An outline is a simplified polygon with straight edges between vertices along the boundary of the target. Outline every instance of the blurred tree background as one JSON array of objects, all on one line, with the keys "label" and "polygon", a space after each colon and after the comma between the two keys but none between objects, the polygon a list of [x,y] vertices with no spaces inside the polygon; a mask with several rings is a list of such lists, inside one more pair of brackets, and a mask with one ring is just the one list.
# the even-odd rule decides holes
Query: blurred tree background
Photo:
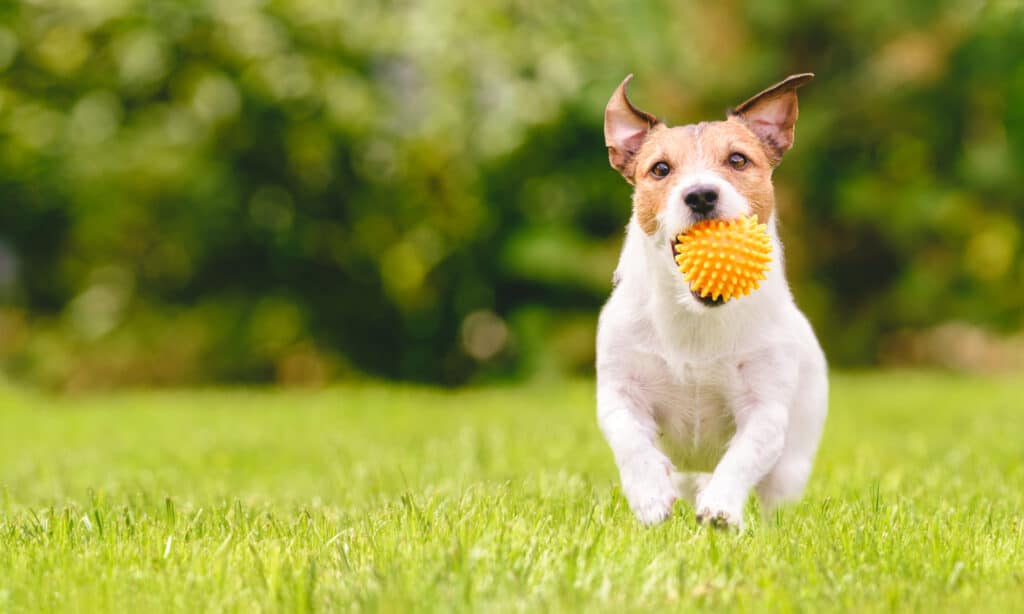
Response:
[{"label": "blurred tree background", "polygon": [[633,101],[675,124],[722,117],[724,109],[792,72],[814,71],[819,77],[802,91],[796,146],[775,174],[793,288],[835,365],[936,364],[961,368],[1024,368],[1024,271],[1021,234],[1024,204],[1024,13],[1019,2],[941,1],[729,0],[718,2],[388,0],[25,0],[0,7],[0,370],[12,379],[60,389],[237,381],[304,383],[367,375],[456,384],[482,378],[591,372],[596,314],[607,294],[629,209],[629,186],[608,166],[602,133],[603,106],[623,75],[635,71]]}]

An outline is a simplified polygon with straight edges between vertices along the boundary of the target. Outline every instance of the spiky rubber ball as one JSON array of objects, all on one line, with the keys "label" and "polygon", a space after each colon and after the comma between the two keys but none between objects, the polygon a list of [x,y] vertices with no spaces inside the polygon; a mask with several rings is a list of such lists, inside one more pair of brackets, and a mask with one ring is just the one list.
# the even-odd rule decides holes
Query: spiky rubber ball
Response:
[{"label": "spiky rubber ball", "polygon": [[747,295],[759,287],[759,282],[765,279],[771,257],[772,244],[765,224],[759,224],[754,215],[730,220],[705,220],[693,225],[685,233],[678,235],[674,247],[676,263],[693,292],[702,298],[721,299],[725,301]]}]

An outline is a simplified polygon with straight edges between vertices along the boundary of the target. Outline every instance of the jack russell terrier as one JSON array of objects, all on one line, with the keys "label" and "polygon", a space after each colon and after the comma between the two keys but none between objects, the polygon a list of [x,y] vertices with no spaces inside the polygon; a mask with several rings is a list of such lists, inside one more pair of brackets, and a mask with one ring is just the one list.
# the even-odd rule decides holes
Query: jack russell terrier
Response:
[{"label": "jack russell terrier", "polygon": [[[632,213],[614,279],[614,289],[600,316],[597,337],[597,411],[599,424],[617,463],[624,495],[640,523],[652,525],[670,518],[674,502],[682,497],[694,504],[698,521],[720,527],[742,528],[744,504],[754,487],[765,511],[800,496],[808,479],[826,417],[828,389],[826,360],[810,325],[795,304],[782,270],[782,247],[777,234],[772,172],[793,142],[798,109],[796,90],[814,76],[808,73],[791,76],[730,110],[726,120],[671,127],[632,105],[625,93],[632,74],[617,87],[606,108],[604,130],[611,165],[634,187]],[[675,238],[702,219],[730,220],[751,214],[768,227],[773,262],[758,291],[728,302],[692,292],[675,262]]]}]

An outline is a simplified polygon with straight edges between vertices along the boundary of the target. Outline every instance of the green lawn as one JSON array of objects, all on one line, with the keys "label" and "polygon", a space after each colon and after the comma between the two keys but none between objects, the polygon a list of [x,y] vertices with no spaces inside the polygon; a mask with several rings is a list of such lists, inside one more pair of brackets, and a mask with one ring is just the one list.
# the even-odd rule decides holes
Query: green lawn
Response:
[{"label": "green lawn", "polygon": [[594,422],[593,393],[589,383],[449,392],[379,385],[343,387],[321,392],[213,391],[134,393],[65,400],[0,389],[0,611],[421,611],[652,611],[701,609],[755,611],[1024,611],[1024,381],[900,373],[834,376],[832,409],[815,473],[804,501],[762,521],[753,502],[748,509],[748,530],[741,536],[697,527],[690,507],[680,504],[673,520],[652,530],[639,527],[619,493],[614,465]]}]

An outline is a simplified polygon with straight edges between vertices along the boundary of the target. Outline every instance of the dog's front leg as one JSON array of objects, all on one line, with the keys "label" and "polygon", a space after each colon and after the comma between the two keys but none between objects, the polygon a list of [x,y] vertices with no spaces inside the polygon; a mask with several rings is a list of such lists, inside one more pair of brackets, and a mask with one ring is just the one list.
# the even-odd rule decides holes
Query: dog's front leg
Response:
[{"label": "dog's front leg", "polygon": [[649,408],[644,402],[627,392],[628,388],[610,385],[598,388],[598,417],[599,425],[612,450],[620,475],[623,493],[638,520],[645,525],[652,525],[663,521],[671,515],[673,503],[680,497],[672,478],[673,470],[672,463],[656,445],[658,430]]},{"label": "dog's front leg", "polygon": [[743,507],[750,491],[777,463],[784,447],[789,412],[781,403],[755,401],[743,405],[735,413],[737,431],[707,484],[696,498],[697,521],[717,526],[743,528]]}]

